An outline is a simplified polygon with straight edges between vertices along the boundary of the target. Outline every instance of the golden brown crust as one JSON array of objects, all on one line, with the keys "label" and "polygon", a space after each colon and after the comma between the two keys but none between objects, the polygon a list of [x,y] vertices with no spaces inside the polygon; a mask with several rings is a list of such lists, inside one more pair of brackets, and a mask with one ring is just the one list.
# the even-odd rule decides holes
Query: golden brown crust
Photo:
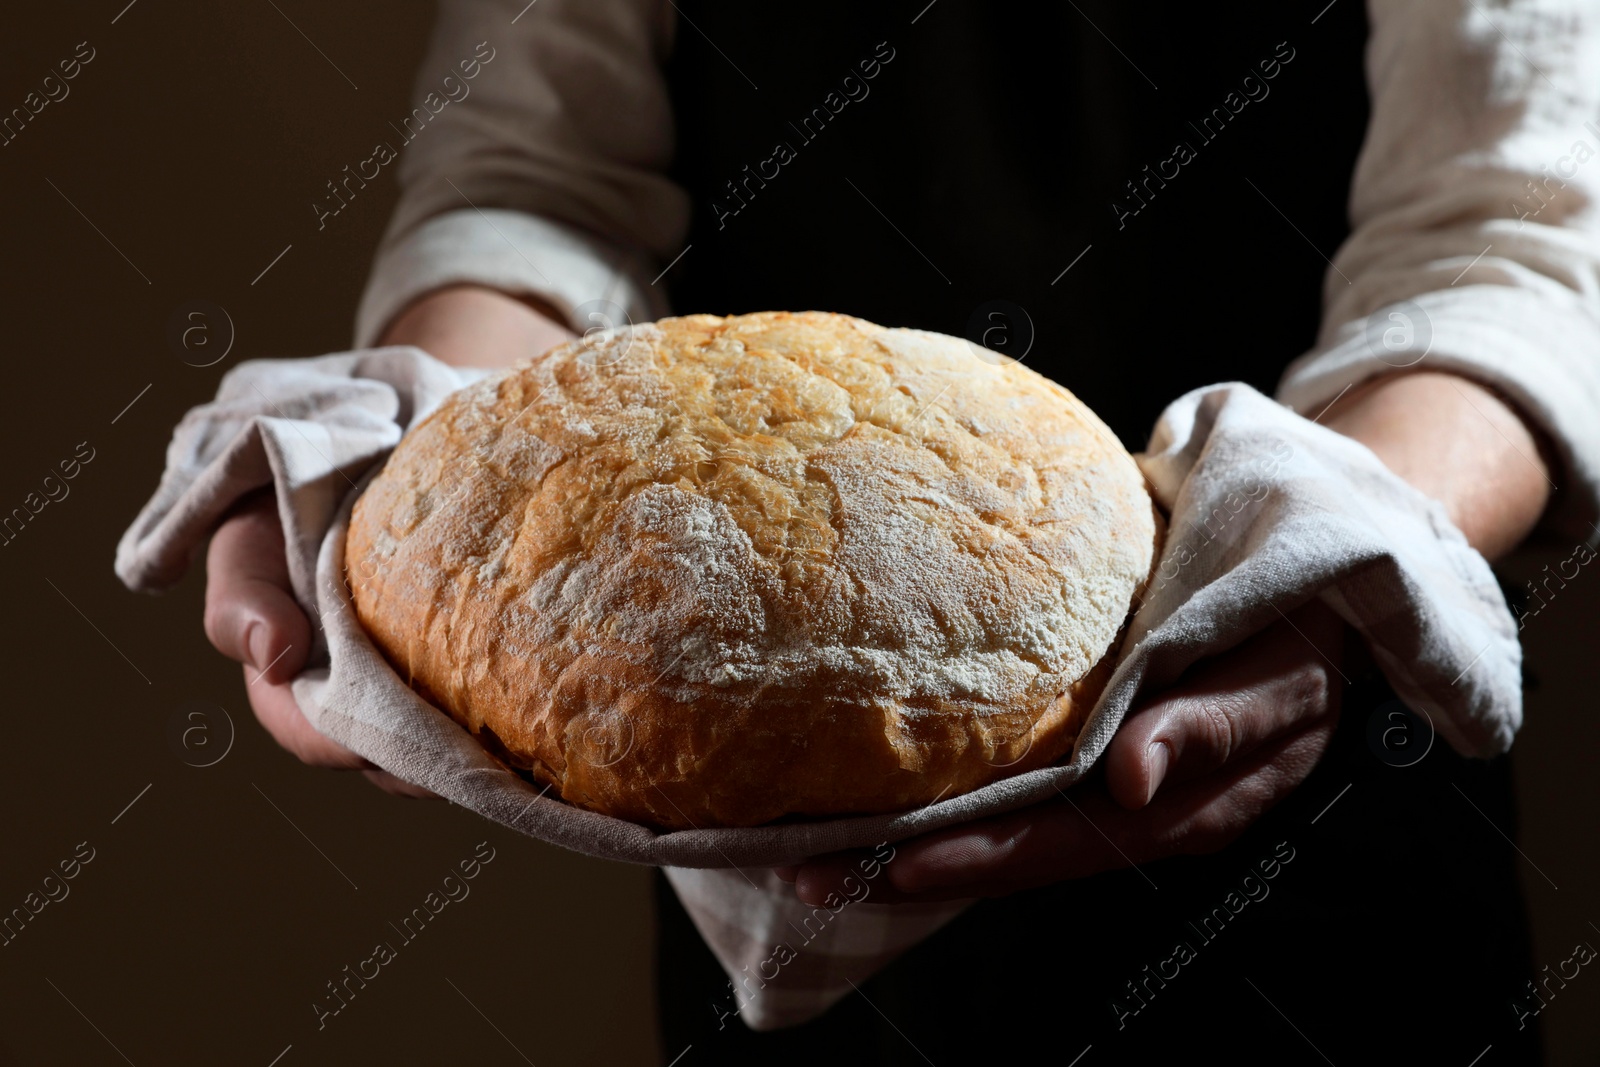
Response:
[{"label": "golden brown crust", "polygon": [[1067,752],[1109,676],[1117,635],[1153,563],[1157,523],[1138,468],[1100,421],[1066,390],[1015,364],[952,338],[823,313],[767,313],[735,317],[689,316],[578,340],[454,394],[404,439],[354,507],[346,563],[359,619],[402,677],[496,751],[582,807],[665,828],[756,825],[783,816],[904,811],[1052,761]]}]

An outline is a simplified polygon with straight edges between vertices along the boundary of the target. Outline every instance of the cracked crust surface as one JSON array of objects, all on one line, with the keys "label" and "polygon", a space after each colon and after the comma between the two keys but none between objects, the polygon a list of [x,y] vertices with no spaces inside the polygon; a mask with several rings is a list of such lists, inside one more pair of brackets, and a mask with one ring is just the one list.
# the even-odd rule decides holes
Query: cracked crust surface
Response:
[{"label": "cracked crust surface", "polygon": [[403,678],[498,755],[585,808],[664,828],[755,825],[784,816],[890,812],[914,808],[1053,761],[1067,752],[1110,673],[1114,643],[1153,562],[1158,523],[1138,469],[1107,428],[1069,392],[1013,362],[953,338],[830,314],[773,312],[724,318],[699,314],[588,336],[460,390],[406,436],[356,504],[347,541],[347,571],[359,620]]}]

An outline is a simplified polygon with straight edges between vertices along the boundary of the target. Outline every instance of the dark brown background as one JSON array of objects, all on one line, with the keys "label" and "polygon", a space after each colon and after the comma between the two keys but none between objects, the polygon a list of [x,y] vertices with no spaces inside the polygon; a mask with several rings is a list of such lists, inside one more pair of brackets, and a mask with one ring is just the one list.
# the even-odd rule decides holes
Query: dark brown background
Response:
[{"label": "dark brown background", "polygon": [[[355,304],[395,190],[386,176],[318,233],[311,204],[343,167],[365,157],[407,111],[433,5],[424,2],[312,4],[299,0],[222,5],[141,0],[111,24],[126,0],[10,12],[0,42],[0,100],[7,111],[85,39],[98,55],[0,156],[0,219],[9,266],[4,296],[15,415],[3,420],[7,461],[0,488],[8,512],[83,440],[97,451],[62,502],[50,504],[0,555],[8,617],[9,733],[0,778],[5,823],[0,898],[8,912],[81,840],[98,851],[61,903],[49,905],[0,956],[0,1044],[17,1064],[122,1064],[107,1039],[135,1064],[266,1064],[291,1044],[279,1067],[360,1062],[523,1064],[507,1039],[538,1065],[655,1063],[648,870],[593,861],[515,835],[455,806],[392,799],[357,777],[301,768],[254,724],[238,668],[211,651],[201,630],[202,572],[159,599],[128,593],[111,573],[115,541],[155,486],[171,426],[243,358],[317,354],[349,347]],[[320,1033],[310,1005],[343,965],[358,962],[482,840],[498,850],[463,902],[452,904]],[[186,367],[165,339],[172,310],[193,297],[224,306],[238,329],[233,353],[212,369]],[[238,728],[232,752],[209,769],[187,767],[167,744],[167,721],[186,700],[220,703]],[[110,820],[149,783],[153,787],[114,826]],[[152,388],[113,426],[111,420],[150,382]],[[293,248],[253,287],[251,281],[289,244]]]},{"label": "dark brown background", "polygon": [[[97,850],[62,902],[49,905],[0,956],[0,1054],[19,1064],[98,1064],[131,1063],[269,1063],[292,1044],[280,1064],[395,1062],[594,1064],[666,1062],[654,1039],[648,871],[577,857],[513,835],[451,805],[393,800],[353,776],[307,770],[279,751],[252,721],[238,669],[209,650],[201,629],[202,574],[157,599],[129,594],[110,571],[115,541],[155,486],[171,426],[241,359],[316,354],[348,346],[355,303],[393,198],[392,169],[319,233],[310,204],[344,165],[362,159],[412,105],[410,85],[431,15],[431,4],[249,0],[236,5],[101,1],[9,12],[0,41],[0,112],[8,112],[84,40],[98,55],[0,156],[0,216],[8,262],[3,296],[11,377],[0,510],[8,513],[84,440],[96,450],[64,501],[48,505],[0,555],[6,610],[9,736],[0,759],[0,912],[10,912],[81,841]],[[1600,659],[1591,652],[1600,582],[1588,567],[1526,629],[1529,662],[1538,682],[1518,748],[1525,886],[1536,924],[1536,964],[1557,964],[1580,939],[1600,944],[1600,864],[1593,844],[1600,799],[1593,762],[1600,738],[1592,697]],[[343,965],[356,963],[481,840],[498,850],[464,902],[453,904],[321,1033],[310,1005]],[[1600,979],[1585,971],[1543,1014],[1554,1063],[1581,1063],[1600,1042]],[[197,297],[225,307],[238,334],[228,359],[206,370],[185,366],[166,338],[173,310]],[[223,706],[238,732],[227,758],[203,770],[183,764],[166,738],[169,720],[195,698]],[[1564,545],[1514,561],[1509,570],[1526,576],[1572,552]],[[1398,926],[1426,901],[1394,901]],[[1405,1019],[1400,1004],[1369,1006]]]}]

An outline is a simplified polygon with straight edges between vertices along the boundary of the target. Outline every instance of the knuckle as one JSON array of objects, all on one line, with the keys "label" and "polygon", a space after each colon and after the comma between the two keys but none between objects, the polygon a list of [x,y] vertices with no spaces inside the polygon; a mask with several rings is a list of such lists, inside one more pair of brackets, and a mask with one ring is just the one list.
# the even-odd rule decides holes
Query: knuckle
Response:
[{"label": "knuckle", "polygon": [[1240,740],[1240,730],[1238,720],[1238,710],[1231,702],[1219,697],[1210,697],[1196,702],[1191,720],[1193,734],[1201,743],[1206,753],[1217,762],[1226,762],[1238,747]]},{"label": "knuckle", "polygon": [[1328,710],[1332,702],[1332,688],[1327,667],[1320,662],[1305,665],[1289,673],[1285,680],[1288,698],[1304,713],[1316,716]]}]

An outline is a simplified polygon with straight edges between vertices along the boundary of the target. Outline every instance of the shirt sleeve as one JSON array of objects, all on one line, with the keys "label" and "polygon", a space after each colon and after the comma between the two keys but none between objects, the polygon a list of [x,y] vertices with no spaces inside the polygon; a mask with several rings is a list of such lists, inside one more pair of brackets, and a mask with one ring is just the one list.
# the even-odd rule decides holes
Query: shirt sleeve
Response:
[{"label": "shirt sleeve", "polygon": [[414,91],[414,109],[393,128],[401,197],[380,245],[357,313],[355,344],[369,347],[404,306],[427,292],[452,283],[475,283],[550,301],[579,330],[589,324],[585,306],[604,301],[636,321],[661,317],[668,303],[653,278],[681,249],[690,218],[687,194],[667,177],[675,135],[662,68],[675,25],[668,0],[540,0],[525,7],[502,0],[443,0]]},{"label": "shirt sleeve", "polygon": [[1586,0],[1369,0],[1371,28],[1366,67],[1373,111],[1351,191],[1352,234],[1336,254],[1325,282],[1323,323],[1316,347],[1291,365],[1279,385],[1279,400],[1310,416],[1365,378],[1407,367],[1452,371],[1494,387],[1548,438],[1557,453],[1556,499],[1547,523],[1554,529],[1587,532],[1600,510],[1600,151],[1600,9]]}]

